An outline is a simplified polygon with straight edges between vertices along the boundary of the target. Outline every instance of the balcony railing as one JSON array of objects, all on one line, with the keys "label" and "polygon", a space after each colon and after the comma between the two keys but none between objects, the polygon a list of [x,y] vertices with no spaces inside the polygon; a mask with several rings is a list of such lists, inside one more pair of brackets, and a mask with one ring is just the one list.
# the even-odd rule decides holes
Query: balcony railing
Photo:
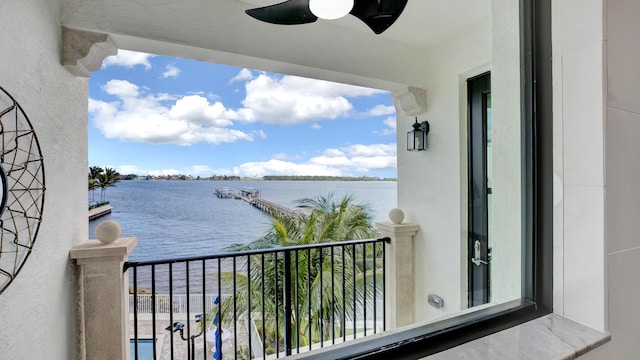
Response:
[{"label": "balcony railing", "polygon": [[202,359],[277,358],[318,348],[377,333],[386,329],[385,316],[385,245],[390,238],[373,239],[226,253],[208,256],[143,262],[129,262],[124,265],[130,280],[129,306],[132,359]]}]

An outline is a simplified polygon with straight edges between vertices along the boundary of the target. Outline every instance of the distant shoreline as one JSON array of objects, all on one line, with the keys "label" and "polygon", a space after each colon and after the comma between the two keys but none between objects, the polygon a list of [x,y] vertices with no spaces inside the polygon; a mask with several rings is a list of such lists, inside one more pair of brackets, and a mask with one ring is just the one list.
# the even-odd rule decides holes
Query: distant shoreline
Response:
[{"label": "distant shoreline", "polygon": [[190,175],[175,175],[153,176],[144,176],[131,174],[129,175],[122,175],[120,180],[174,180],[197,181],[205,180],[212,181],[391,181],[395,182],[398,178],[390,178],[368,177],[365,176],[357,177],[320,176],[278,176],[272,175],[259,178],[250,178],[235,176],[228,176],[194,177]]}]

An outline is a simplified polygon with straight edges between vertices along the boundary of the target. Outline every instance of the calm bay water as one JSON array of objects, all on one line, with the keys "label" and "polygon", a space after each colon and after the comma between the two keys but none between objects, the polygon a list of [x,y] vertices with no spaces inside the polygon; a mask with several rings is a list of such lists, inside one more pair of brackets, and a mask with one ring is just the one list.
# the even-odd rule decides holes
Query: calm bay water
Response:
[{"label": "calm bay water", "polygon": [[[312,198],[333,193],[336,201],[346,194],[353,195],[355,203],[368,202],[371,206],[375,221],[386,221],[389,210],[397,206],[396,182],[308,181],[153,181],[120,181],[115,187],[107,189],[106,197],[114,208],[112,213],[89,223],[89,238],[95,238],[95,227],[103,220],[114,220],[120,224],[123,237],[138,236],[138,244],[129,259],[134,261],[205,255],[220,252],[226,246],[236,243],[247,243],[261,237],[269,230],[271,221],[269,216],[242,200],[220,199],[214,194],[215,189],[251,187],[260,190],[262,198],[293,208],[297,199]],[[94,195],[99,199],[99,189]],[[89,200],[93,199],[90,191]]]}]

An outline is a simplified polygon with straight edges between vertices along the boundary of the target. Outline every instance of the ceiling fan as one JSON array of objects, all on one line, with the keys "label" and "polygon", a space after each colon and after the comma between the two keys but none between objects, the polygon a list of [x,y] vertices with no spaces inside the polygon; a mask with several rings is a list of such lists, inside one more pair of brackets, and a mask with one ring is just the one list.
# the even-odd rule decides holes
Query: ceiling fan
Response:
[{"label": "ceiling fan", "polygon": [[348,14],[355,16],[366,24],[374,33],[379,34],[388,29],[397,19],[405,8],[408,0],[290,0],[280,3],[263,7],[246,10],[247,14],[258,20],[270,23],[284,25],[292,25],[314,23],[318,18],[335,19]]}]

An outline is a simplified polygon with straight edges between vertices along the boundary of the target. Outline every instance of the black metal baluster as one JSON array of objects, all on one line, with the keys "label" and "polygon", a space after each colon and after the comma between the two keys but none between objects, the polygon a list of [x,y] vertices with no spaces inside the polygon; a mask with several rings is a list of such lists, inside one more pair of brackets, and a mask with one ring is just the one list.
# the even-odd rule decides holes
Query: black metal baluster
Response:
[{"label": "black metal baluster", "polygon": [[203,330],[203,359],[206,360],[207,348],[207,324],[206,293],[206,260],[202,259],[202,314],[204,315],[201,321],[201,325]]},{"label": "black metal baluster", "polygon": [[[169,263],[169,301],[170,307],[169,312],[170,322],[170,326],[173,326],[173,272],[172,267],[173,269],[173,263]],[[174,332],[170,330],[170,341],[171,359],[173,360],[174,358]]]},{"label": "black metal baluster", "polygon": [[376,253],[377,247],[377,243],[372,243],[373,253],[372,260],[373,282],[373,330],[374,334],[377,333],[377,284],[376,280],[377,276],[377,269],[376,260],[377,258]]},{"label": "black metal baluster", "polygon": [[324,249],[320,247],[319,252],[319,278],[320,286],[319,290],[320,295],[319,308],[319,317],[320,339],[320,347],[324,347],[324,330],[323,307],[323,284],[324,286],[323,277],[323,253]]},{"label": "black metal baluster", "polygon": [[251,324],[252,321],[251,316],[251,308],[252,310],[251,301],[251,283],[250,279],[251,269],[251,260],[250,255],[247,255],[247,297],[248,315],[247,319],[248,323],[247,322],[248,334],[248,357],[251,358],[252,351],[251,330],[252,329]]},{"label": "black metal baluster", "polygon": [[[222,275],[221,262],[221,258],[217,258],[217,291],[218,309],[217,316],[218,322],[216,325],[217,329],[216,330],[216,336],[221,337],[222,335],[222,324],[223,320],[222,309],[222,304],[223,300],[222,295]],[[222,354],[222,343],[220,340],[220,349],[215,349]],[[216,340],[216,344],[218,343]],[[235,292],[234,295],[235,297]],[[206,332],[206,327],[205,330]]]},{"label": "black metal baluster", "polygon": [[382,244],[382,264],[383,282],[382,286],[383,286],[382,292],[383,306],[383,331],[386,331],[386,323],[387,319],[386,310],[387,309],[386,304],[386,282],[387,284],[386,277],[386,244],[384,241]]},{"label": "black metal baluster", "polygon": [[237,330],[237,288],[236,284],[237,278],[236,272],[237,268],[237,258],[235,255],[233,258],[233,285],[232,283],[233,291],[233,319],[234,325],[233,323],[234,331],[234,355],[235,353],[234,359],[237,359],[238,353],[238,346],[237,339],[238,335]]},{"label": "black metal baluster", "polygon": [[332,338],[332,344],[335,344],[335,306],[334,277],[334,268],[335,264],[334,259],[334,247],[332,246],[330,247],[331,265],[331,318],[331,322],[332,330],[331,328]]},{"label": "black metal baluster", "polygon": [[[153,349],[153,356],[154,360],[157,359],[156,348],[155,344],[157,336],[156,333],[156,292],[155,269],[155,265],[151,265],[151,289],[152,295],[151,293],[152,305],[152,343],[154,344]],[[137,343],[137,338],[136,341]],[[137,350],[136,353],[137,355]]]},{"label": "black metal baluster", "polygon": [[368,335],[367,334],[367,317],[366,313],[367,305],[366,295],[367,281],[366,256],[366,244],[363,244],[362,249],[363,247],[363,252],[362,257],[363,255],[362,263],[364,276],[363,279],[363,314],[364,332],[364,336]]},{"label": "black metal baluster", "polygon": [[353,285],[353,338],[356,339],[357,329],[357,292],[356,290],[357,288],[356,277],[357,279],[356,264],[357,257],[356,252],[356,246],[354,243],[352,246],[352,255]]},{"label": "black metal baluster", "polygon": [[342,309],[341,330],[343,338],[343,342],[346,341],[346,299],[346,287],[345,283],[346,279],[345,268],[346,268],[345,257],[345,246],[341,246],[342,256],[342,298],[343,300]]},{"label": "black metal baluster", "polygon": [[295,283],[294,287],[295,291],[295,332],[297,353],[300,353],[300,331],[299,312],[300,312],[299,305],[300,307],[299,300],[299,266],[298,268],[299,260],[299,252],[297,249],[295,252]]},{"label": "black metal baluster", "polygon": [[263,357],[266,355],[266,332],[265,334],[266,329],[265,306],[265,295],[266,291],[265,286],[265,254],[261,254],[261,289],[262,295],[261,312],[262,320],[261,324],[262,328],[262,341],[263,347],[262,351]]},{"label": "black metal baluster", "polygon": [[139,360],[138,349],[138,301],[137,294],[138,296],[137,285],[137,265],[133,269],[133,291],[134,305],[133,303],[134,311],[134,342],[135,360]]},{"label": "black metal baluster", "polygon": [[276,310],[275,317],[275,322],[276,334],[275,338],[276,342],[276,357],[279,358],[280,351],[279,342],[279,300],[280,295],[278,289],[278,252],[274,252],[273,256],[274,260],[274,272],[275,282],[274,286],[275,286],[274,290],[275,310]]},{"label": "black metal baluster", "polygon": [[[186,286],[186,322],[187,334],[186,338],[190,340],[191,333],[190,310],[190,283],[189,278],[190,280],[189,271],[189,261],[186,261],[185,264]],[[192,360],[191,347],[187,342],[187,350],[188,358]]]},{"label": "black metal baluster", "polygon": [[308,321],[308,342],[309,350],[312,350],[312,323],[311,300],[311,276],[312,272],[311,261],[311,251],[310,247],[307,251],[307,267],[308,267],[307,271],[308,276],[307,277],[307,284],[308,290],[307,288]]},{"label": "black metal baluster", "polygon": [[291,271],[291,256],[289,250],[284,250],[284,277],[283,281],[284,303],[284,340],[285,352],[286,356],[290,356],[292,353],[292,344],[291,321],[293,317],[292,310]]}]

